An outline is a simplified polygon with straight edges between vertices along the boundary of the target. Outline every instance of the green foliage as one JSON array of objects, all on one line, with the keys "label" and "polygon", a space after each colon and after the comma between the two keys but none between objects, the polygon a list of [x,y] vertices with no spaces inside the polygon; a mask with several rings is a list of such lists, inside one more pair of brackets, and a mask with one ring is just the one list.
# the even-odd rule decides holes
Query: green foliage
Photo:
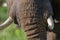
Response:
[{"label": "green foliage", "polygon": [[[16,29],[15,25],[12,23],[12,24],[3,30],[0,30],[0,40],[27,40],[24,32],[20,27],[20,29]],[[7,14],[8,16],[7,12],[7,8],[1,7],[0,8],[0,23],[6,20],[8,18]]]},{"label": "green foliage", "polygon": [[7,12],[7,8],[5,7],[0,7],[0,23],[6,20],[8,16]]},{"label": "green foliage", "polygon": [[27,40],[25,36],[24,37],[24,33],[22,29],[21,30],[20,28],[18,33],[20,33],[16,35],[15,30],[16,32],[16,27],[14,27],[14,24],[12,24],[5,29],[0,31],[0,40]]},{"label": "green foliage", "polygon": [[4,2],[6,0],[0,0],[0,2]]}]

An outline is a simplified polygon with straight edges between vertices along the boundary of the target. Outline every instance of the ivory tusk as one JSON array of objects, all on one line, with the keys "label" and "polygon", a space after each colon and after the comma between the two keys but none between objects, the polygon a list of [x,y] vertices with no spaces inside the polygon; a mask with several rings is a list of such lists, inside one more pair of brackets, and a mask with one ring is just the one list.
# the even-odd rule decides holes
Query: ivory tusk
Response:
[{"label": "ivory tusk", "polygon": [[54,26],[54,21],[52,17],[53,16],[49,16],[47,20],[48,26],[50,30],[53,30]]},{"label": "ivory tusk", "polygon": [[5,28],[10,25],[13,21],[11,17],[9,17],[4,23],[0,24],[0,30],[1,30]]}]

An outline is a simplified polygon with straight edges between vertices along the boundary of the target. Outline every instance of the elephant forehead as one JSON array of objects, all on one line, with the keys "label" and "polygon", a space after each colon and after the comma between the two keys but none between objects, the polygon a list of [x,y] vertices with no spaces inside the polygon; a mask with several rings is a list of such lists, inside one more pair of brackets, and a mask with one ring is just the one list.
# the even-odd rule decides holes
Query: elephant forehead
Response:
[{"label": "elephant forehead", "polygon": [[41,6],[41,1],[36,0],[38,1],[34,0],[30,0],[28,1],[24,2],[26,1],[22,2],[20,2],[20,7],[24,9],[27,8],[25,9],[30,9],[28,8],[32,9],[35,8],[35,10],[37,6],[37,8]]},{"label": "elephant forehead", "polygon": [[22,3],[31,2],[39,2],[43,0],[18,0]]},{"label": "elephant forehead", "polygon": [[[43,21],[42,18],[43,17],[42,9],[41,6],[43,5],[41,4],[41,0],[29,0],[24,2],[23,0],[20,0],[20,2],[19,1],[17,2],[17,14],[20,19],[22,25],[27,25],[27,24],[31,24],[36,22],[39,23],[39,22],[41,23],[40,21]],[[21,1],[22,1],[22,2]],[[20,3],[21,2],[21,3]]]},{"label": "elephant forehead", "polygon": [[41,6],[41,1],[39,0],[27,0],[25,1],[21,0],[22,2],[21,3],[17,3],[17,14],[21,17],[19,18],[31,17],[38,17],[42,14],[41,11],[42,11]]}]

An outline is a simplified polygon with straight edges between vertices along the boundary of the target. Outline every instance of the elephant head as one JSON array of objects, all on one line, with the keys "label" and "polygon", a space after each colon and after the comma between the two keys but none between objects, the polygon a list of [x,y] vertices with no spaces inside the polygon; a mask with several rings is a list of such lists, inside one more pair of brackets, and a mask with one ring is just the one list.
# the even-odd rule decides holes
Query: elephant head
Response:
[{"label": "elephant head", "polygon": [[[6,0],[8,8],[9,17],[5,22],[0,25],[0,29],[2,29],[6,27],[10,24],[12,23],[13,19],[11,16],[12,14],[10,13],[14,10],[12,6],[14,5],[15,0]],[[54,22],[52,16],[49,16],[47,19],[48,26],[51,31],[54,27]],[[51,6],[50,4],[49,6]],[[11,15],[10,16],[10,14],[11,14]]]},{"label": "elephant head", "polygon": [[[42,14],[43,16],[41,16],[41,17],[43,17],[43,19],[46,19],[46,21],[48,25],[48,27],[50,30],[53,30],[54,27],[54,21],[53,20],[52,14],[53,14],[52,7],[51,7],[51,4],[49,0],[43,0],[43,3],[42,0],[38,0],[38,1],[37,0],[28,0],[28,1],[25,1],[26,2],[28,3],[29,1],[31,2],[30,5],[29,5],[25,3],[26,5],[23,4],[23,5],[18,4],[20,3],[20,1],[23,1],[21,3],[23,2],[24,3],[24,0],[7,0],[8,12],[9,13],[9,16],[8,19],[4,23],[0,24],[0,29],[3,29],[6,28],[7,26],[10,25],[13,21],[16,21],[13,19],[15,15],[19,16],[19,19],[21,15],[14,14],[16,13],[16,11],[19,12],[19,7],[21,7],[21,9],[26,9],[26,8],[23,8],[23,6],[25,7],[26,6],[29,9],[29,12],[28,12],[28,10],[26,11],[28,14],[29,12],[33,13],[36,18],[36,15],[38,15],[37,17],[39,16],[40,17],[40,14],[39,15],[34,13],[38,13],[38,12],[41,12],[39,11],[40,9],[39,10],[40,6],[41,6],[42,9],[41,10],[42,11]],[[37,24],[36,22],[37,22],[37,20],[39,21],[40,19],[37,18],[37,20],[36,19],[33,20],[32,18],[32,23],[29,21],[31,24],[28,25],[31,25],[31,24],[35,25],[34,22]],[[41,1],[42,4],[40,5],[40,1]],[[37,8],[38,12],[36,11],[36,8]],[[22,17],[26,15],[23,14]],[[32,4],[35,4],[32,6]],[[20,21],[17,22],[20,23]],[[21,22],[22,24],[25,24]],[[29,17],[31,14],[28,16]],[[28,7],[26,5],[28,5]],[[38,6],[36,7],[36,5]],[[31,7],[31,9],[29,7]],[[24,11],[22,13],[24,13]],[[44,20],[42,20],[40,22]],[[35,8],[35,11],[34,8]],[[18,3],[16,4],[16,3]],[[33,3],[31,4],[31,3]],[[33,10],[31,11],[31,10]],[[18,20],[18,18],[17,19]],[[35,21],[36,20],[36,22]],[[37,1],[37,2],[36,1]],[[35,2],[36,2],[36,3]],[[40,5],[40,6],[39,6]],[[32,7],[31,6],[32,6]],[[36,7],[36,8],[35,7]],[[38,8],[37,7],[38,7]],[[29,20],[29,19],[28,19]],[[31,20],[31,19],[30,19]],[[25,21],[25,20],[24,20]],[[28,21],[27,21],[28,22]]]}]

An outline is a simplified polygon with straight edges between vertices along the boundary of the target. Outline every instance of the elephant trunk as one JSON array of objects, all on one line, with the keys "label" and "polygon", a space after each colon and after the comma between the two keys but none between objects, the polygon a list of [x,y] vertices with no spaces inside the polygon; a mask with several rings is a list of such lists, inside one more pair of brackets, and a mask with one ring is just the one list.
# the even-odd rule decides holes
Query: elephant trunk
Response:
[{"label": "elephant trunk", "polygon": [[49,29],[52,30],[53,30],[54,26],[54,21],[52,17],[53,16],[49,16],[47,20],[48,26]]},{"label": "elephant trunk", "polygon": [[10,16],[4,23],[0,24],[0,30],[4,29],[5,28],[13,22],[12,18]]}]

